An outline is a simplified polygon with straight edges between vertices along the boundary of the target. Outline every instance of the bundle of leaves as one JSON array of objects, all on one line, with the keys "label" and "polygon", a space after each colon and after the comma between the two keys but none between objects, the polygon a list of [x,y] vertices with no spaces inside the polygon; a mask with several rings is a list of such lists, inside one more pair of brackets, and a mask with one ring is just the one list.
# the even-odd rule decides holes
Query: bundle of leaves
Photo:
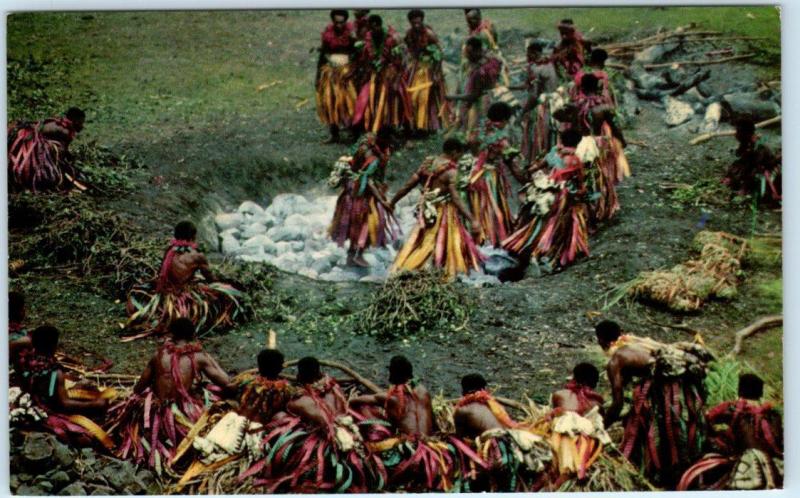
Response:
[{"label": "bundle of leaves", "polygon": [[68,270],[75,273],[88,285],[101,288],[113,297],[124,298],[128,290],[136,283],[148,280],[155,275],[164,249],[163,244],[138,236],[134,227],[115,212],[98,207],[92,198],[78,193],[59,195],[39,195],[23,192],[9,196],[9,251],[11,260],[23,260],[22,269]]},{"label": "bundle of leaves", "polygon": [[131,178],[133,171],[144,168],[142,163],[137,159],[124,154],[118,155],[108,149],[93,142],[83,143],[78,141],[71,145],[70,150],[73,157],[73,163],[80,174],[80,180],[89,185],[91,193],[95,194],[116,195],[131,190],[133,186]]},{"label": "bundle of leaves", "polygon": [[471,299],[460,287],[448,280],[442,272],[437,270],[428,270],[413,272],[404,272],[388,279],[356,322],[357,329],[363,333],[386,339],[411,338],[419,334],[442,333],[462,330],[466,328],[471,314]]},{"label": "bundle of leaves", "polygon": [[249,318],[253,318],[259,321],[269,321],[279,319],[288,312],[286,305],[281,295],[277,291],[274,286],[277,270],[273,267],[265,264],[244,262],[239,260],[225,259],[219,266],[216,272],[222,280],[230,283],[245,292],[244,305]]},{"label": "bundle of leaves", "polygon": [[732,198],[729,188],[720,182],[718,177],[707,177],[693,184],[684,184],[678,185],[672,192],[670,196],[674,206],[678,208],[687,207],[720,207],[729,206],[732,200],[740,205],[746,204],[747,199],[743,198]]},{"label": "bundle of leaves", "polygon": [[575,478],[567,480],[556,490],[560,492],[589,492],[650,491],[657,490],[638,469],[631,464],[617,449],[607,446],[605,450],[589,468],[586,478],[582,480]]}]

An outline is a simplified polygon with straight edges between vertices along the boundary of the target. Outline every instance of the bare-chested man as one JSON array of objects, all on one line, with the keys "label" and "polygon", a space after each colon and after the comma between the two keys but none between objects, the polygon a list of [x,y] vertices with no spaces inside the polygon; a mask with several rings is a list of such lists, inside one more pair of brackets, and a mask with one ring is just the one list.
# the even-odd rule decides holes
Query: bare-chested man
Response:
[{"label": "bare-chested man", "polygon": [[287,381],[279,376],[283,370],[284,356],[280,351],[273,349],[264,349],[259,354],[257,359],[259,374],[253,378],[246,381],[240,400],[239,414],[251,420],[263,424],[269,423],[272,418],[284,415],[289,401],[294,391]]},{"label": "bare-chested man", "polygon": [[464,438],[475,438],[487,431],[493,429],[517,427],[517,423],[512,420],[501,406],[486,389],[486,380],[479,374],[468,374],[461,379],[462,391],[462,398],[458,401],[454,415],[454,421],[457,435]]},{"label": "bare-chested man", "polygon": [[521,151],[528,164],[532,164],[551,149],[557,143],[558,127],[550,112],[550,101],[558,96],[555,93],[559,83],[555,68],[550,58],[543,55],[543,44],[535,40],[527,45],[526,83],[522,88],[527,90],[528,96],[522,111],[522,138]]},{"label": "bare-chested man", "polygon": [[[109,426],[119,439],[119,458],[131,458],[138,463],[145,462],[155,468],[166,464],[165,458],[174,456],[175,450],[212,399],[217,397],[211,390],[233,395],[235,388],[227,374],[212,356],[204,351],[200,343],[195,341],[196,328],[188,318],[180,318],[172,321],[169,327],[171,338],[160,347],[150,359],[134,387],[132,396],[111,408]],[[204,377],[212,382],[213,386],[202,385]],[[148,445],[142,444],[143,439]]]},{"label": "bare-chested man", "polygon": [[707,455],[688,470],[681,479],[678,490],[698,489],[721,489],[744,490],[781,488],[783,479],[783,427],[780,413],[769,403],[761,403],[764,383],[758,376],[749,373],[740,375],[738,389],[738,400],[723,402],[707,412],[707,421],[710,428],[713,453]]},{"label": "bare-chested man", "polygon": [[288,407],[289,412],[300,417],[305,421],[325,426],[333,422],[336,417],[347,413],[347,401],[335,380],[321,372],[319,361],[313,357],[304,357],[297,364],[298,373],[296,382],[302,387],[296,398],[289,402]]},{"label": "bare-chested man", "polygon": [[399,434],[430,436],[435,430],[435,423],[432,412],[431,397],[425,386],[413,380],[413,367],[406,357],[398,355],[393,357],[390,361],[389,370],[389,381],[391,385],[388,391],[372,395],[361,396],[351,400],[350,405],[354,408],[361,405],[373,405],[383,407],[387,417]]},{"label": "bare-chested man", "polygon": [[8,132],[8,150],[9,188],[17,190],[27,189],[35,191],[77,187],[84,191],[86,187],[77,180],[77,171],[72,164],[69,152],[69,146],[75,137],[83,128],[85,120],[85,112],[73,106],[63,116],[34,123],[16,123]]},{"label": "bare-chested man", "polygon": [[[235,317],[240,314],[242,293],[230,284],[216,281],[204,254],[198,250],[196,239],[197,230],[194,224],[188,221],[182,221],[175,226],[174,235],[162,261],[160,272],[154,282],[134,287],[128,297],[127,309],[129,317],[125,330],[124,342],[156,333],[163,333],[172,321],[181,317],[187,317],[197,326],[205,330],[232,325]],[[198,272],[204,280],[195,279]]]},{"label": "bare-chested man", "polygon": [[[108,399],[99,395],[88,399],[72,398],[66,386],[65,375],[55,356],[59,340],[59,330],[52,326],[44,324],[31,332],[29,342],[30,346],[17,351],[18,355],[15,366],[19,388],[31,398],[33,410],[39,410],[40,424],[66,442],[84,445],[90,443],[94,437],[107,448],[112,448],[113,444],[106,434],[92,421],[82,415],[101,416],[108,404]],[[12,411],[12,424],[16,421]]]},{"label": "bare-chested man", "polygon": [[573,411],[583,415],[595,407],[599,407],[602,409],[603,398],[594,391],[597,384],[599,377],[598,371],[594,365],[587,363],[580,363],[573,368],[573,377],[564,388],[553,393],[551,397],[551,404],[554,409],[565,411]]},{"label": "bare-chested man", "polygon": [[648,476],[662,486],[670,488],[676,485],[681,475],[701,454],[705,424],[703,415],[705,392],[703,385],[707,362],[713,358],[701,344],[684,342],[664,344],[651,339],[622,334],[620,326],[613,321],[602,321],[595,327],[598,342],[608,357],[607,374],[612,390],[612,404],[606,411],[605,424],[609,425],[618,419],[624,404],[625,385],[635,379],[633,390],[633,404],[624,421],[625,433],[621,446],[623,454],[641,467]]},{"label": "bare-chested man", "polygon": [[390,271],[415,270],[430,266],[443,269],[449,277],[479,269],[482,258],[472,237],[480,234],[480,227],[462,199],[457,183],[458,160],[465,151],[465,144],[457,139],[451,138],[444,141],[442,155],[427,158],[409,180],[393,197],[389,204],[391,209],[417,185],[423,187],[417,211],[417,222],[409,237],[395,259]]}]

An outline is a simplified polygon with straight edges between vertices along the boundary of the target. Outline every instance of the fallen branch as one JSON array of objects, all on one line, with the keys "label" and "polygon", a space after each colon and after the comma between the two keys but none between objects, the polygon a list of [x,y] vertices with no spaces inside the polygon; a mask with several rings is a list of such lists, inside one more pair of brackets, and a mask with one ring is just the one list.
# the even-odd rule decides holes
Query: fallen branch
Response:
[{"label": "fallen branch", "polygon": [[769,315],[761,318],[744,328],[735,333],[735,345],[731,352],[732,355],[738,355],[741,351],[743,340],[761,331],[783,325],[783,319],[782,314],[777,314],[775,315]]},{"label": "fallen branch", "polygon": [[647,64],[643,66],[646,69],[653,69],[677,66],[694,65],[710,65],[717,64],[754,57],[756,53],[751,53],[718,59],[691,61],[675,61],[666,63],[652,64]]},{"label": "fallen branch", "polygon": [[[735,130],[725,130],[727,131],[705,133],[696,137],[689,142],[692,145],[697,145],[713,138],[727,136],[735,136]],[[757,128],[763,128],[780,122],[783,116],[779,115],[769,119],[758,123],[754,126]]]},{"label": "fallen branch", "polygon": [[627,144],[630,145],[634,145],[642,147],[649,148],[650,146],[645,142],[641,140],[631,139],[626,139]]},{"label": "fallen branch", "polygon": [[[767,37],[737,36],[718,36],[704,37],[702,36],[699,38],[680,39],[680,43],[696,43],[722,41],[727,41],[758,40],[767,39]],[[667,40],[656,40],[658,41],[640,42],[634,42],[606,49],[609,54],[620,55],[615,53],[620,51],[625,52],[635,52],[645,48],[665,43],[667,43]],[[682,36],[692,36],[696,33],[690,33]]]}]

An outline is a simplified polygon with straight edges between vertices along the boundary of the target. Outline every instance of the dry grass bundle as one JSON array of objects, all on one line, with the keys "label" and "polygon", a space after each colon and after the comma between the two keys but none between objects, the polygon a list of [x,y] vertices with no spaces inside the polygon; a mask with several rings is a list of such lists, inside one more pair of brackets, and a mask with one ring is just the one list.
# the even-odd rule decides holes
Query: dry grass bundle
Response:
[{"label": "dry grass bundle", "polygon": [[693,246],[700,251],[700,257],[675,266],[668,271],[662,270],[641,273],[630,285],[626,292],[638,299],[658,303],[678,312],[696,311],[707,301],[714,298],[730,299],[736,296],[738,280],[741,276],[741,260],[747,248],[745,241],[732,235],[722,232],[701,231],[694,237]]},{"label": "dry grass bundle", "polygon": [[607,447],[604,451],[592,465],[589,469],[587,477],[583,480],[571,479],[562,484],[557,490],[561,492],[608,492],[649,490],[654,491],[658,490],[615,448]]}]

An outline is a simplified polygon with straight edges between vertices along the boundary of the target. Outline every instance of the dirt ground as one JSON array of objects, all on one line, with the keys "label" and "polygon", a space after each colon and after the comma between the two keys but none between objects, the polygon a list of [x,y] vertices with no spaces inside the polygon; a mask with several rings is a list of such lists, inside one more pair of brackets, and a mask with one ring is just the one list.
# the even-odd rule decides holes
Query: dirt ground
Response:
[{"label": "dirt ground", "polygon": [[[545,401],[549,392],[566,380],[573,365],[585,359],[601,365],[600,349],[595,346],[592,324],[601,316],[619,321],[628,331],[668,341],[687,338],[686,332],[670,327],[681,322],[703,332],[703,337],[716,351],[725,352],[733,345],[733,332],[764,314],[782,311],[781,296],[764,292],[764,286],[781,277],[781,268],[747,269],[738,295],[733,301],[710,303],[698,313],[684,317],[635,302],[623,302],[602,312],[604,294],[645,270],[669,267],[691,257],[690,244],[703,218],[706,228],[749,237],[753,220],[749,208],[721,202],[705,206],[678,204],[663,183],[694,183],[722,176],[733,156],[734,140],[723,137],[695,147],[687,144],[693,135],[686,126],[666,130],[660,110],[647,102],[626,133],[627,139],[646,144],[627,148],[634,176],[618,186],[622,209],[617,217],[591,237],[591,256],[560,273],[482,289],[466,289],[475,299],[474,315],[465,331],[430,334],[410,340],[383,342],[341,326],[344,317],[359,310],[379,288],[376,284],[322,282],[277,272],[273,287],[283,300],[273,319],[251,322],[225,334],[205,337],[204,344],[230,372],[252,368],[271,328],[278,333],[279,346],[289,359],[309,355],[342,361],[382,384],[386,382],[388,358],[401,352],[413,360],[417,376],[435,392],[456,396],[461,375],[475,371],[483,373],[500,395]],[[199,81],[195,97],[183,83],[151,89],[155,98],[135,101],[125,94],[127,86],[107,83],[127,71],[124,65],[115,66],[116,74],[90,77],[84,60],[75,72],[83,78],[73,89],[92,91],[95,104],[84,139],[94,139],[120,153],[133,151],[148,168],[136,174],[137,190],[109,202],[111,207],[136,220],[144,234],[167,241],[171,227],[184,216],[200,222],[211,212],[251,199],[263,203],[280,192],[312,193],[323,183],[333,160],[347,150],[344,145],[320,145],[326,131],[316,122],[311,91],[312,59],[302,55],[313,46],[324,16],[314,12],[314,25],[290,15],[285,20],[293,30],[306,29],[296,47],[287,48],[267,31],[283,58],[275,72],[255,79],[247,64],[262,65],[249,51],[232,53],[221,37],[197,50],[223,61],[228,77],[249,90],[264,82],[282,78],[290,82],[265,104],[266,112],[254,112],[254,95],[232,103],[229,109],[211,97],[216,72]],[[77,285],[81,275],[49,272],[29,272],[11,280],[11,287],[21,287],[29,298],[29,323],[53,322],[64,330],[64,346],[70,354],[91,353],[114,360],[113,372],[138,373],[155,345],[154,339],[121,344],[116,335],[125,316],[123,303]],[[747,342],[743,358],[766,377],[779,394],[782,389],[782,331],[776,328]],[[134,23],[123,25],[124,34],[87,57],[103,57],[102,50],[112,50],[116,44],[148,45],[131,75],[131,85],[146,85],[152,73],[146,58],[168,40],[136,40]],[[437,149],[441,139],[431,138],[394,153],[388,178],[394,191],[425,155]],[[43,34],[49,24],[25,18],[10,26],[12,54],[23,55],[25,39]],[[780,233],[780,212],[759,211],[756,233]],[[221,29],[211,18],[193,15],[183,17],[184,28],[212,32]],[[743,64],[716,67],[719,75],[735,73],[755,80],[761,68]],[[97,17],[79,22],[100,26],[88,31],[95,39],[108,35],[107,20]],[[779,131],[766,131],[771,144],[780,145]],[[41,55],[54,56],[56,49],[32,48]],[[244,43],[254,43],[256,35],[244,29]],[[187,112],[177,103],[196,98]],[[165,36],[185,41],[181,30]],[[237,61],[247,76],[235,75]],[[177,74],[188,61],[176,60]],[[116,88],[120,94],[102,93],[104,88]],[[241,26],[253,28],[242,14]],[[116,99],[131,107],[128,115]],[[521,48],[521,36],[511,44]]]}]

